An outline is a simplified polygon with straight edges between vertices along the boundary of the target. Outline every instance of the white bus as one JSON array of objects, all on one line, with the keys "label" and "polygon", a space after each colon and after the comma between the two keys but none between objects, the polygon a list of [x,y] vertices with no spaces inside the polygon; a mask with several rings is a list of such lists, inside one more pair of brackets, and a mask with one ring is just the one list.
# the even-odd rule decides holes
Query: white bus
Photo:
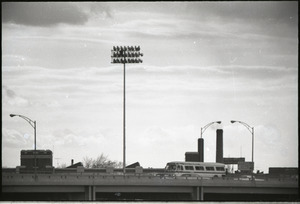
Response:
[{"label": "white bus", "polygon": [[166,173],[170,175],[171,176],[176,176],[195,177],[202,177],[206,178],[211,177],[221,177],[226,174],[225,173],[225,164],[221,163],[203,162],[182,162],[176,161],[172,162],[168,162],[165,168]]}]

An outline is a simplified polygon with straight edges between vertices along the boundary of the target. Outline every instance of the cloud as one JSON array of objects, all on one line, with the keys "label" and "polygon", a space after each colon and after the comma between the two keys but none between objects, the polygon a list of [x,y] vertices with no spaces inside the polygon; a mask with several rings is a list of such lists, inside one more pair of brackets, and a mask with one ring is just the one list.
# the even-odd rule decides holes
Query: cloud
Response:
[{"label": "cloud", "polygon": [[134,12],[145,13],[150,11],[158,15],[163,13],[172,16],[177,16],[181,18],[185,18],[194,19],[197,21],[201,19],[207,21],[205,20],[210,20],[223,19],[225,23],[241,20],[247,20],[253,22],[262,19],[266,19],[273,18],[275,21],[279,19],[283,19],[288,22],[298,24],[295,22],[291,22],[290,17],[295,18],[292,20],[297,20],[298,10],[298,2],[294,1],[280,2],[210,2],[202,2],[197,1],[193,2],[148,2],[120,3],[111,3],[111,7],[112,7],[121,12],[125,12],[132,13]]},{"label": "cloud", "polygon": [[[76,69],[60,70],[42,69],[36,68],[32,73],[28,68],[26,72],[21,72],[17,76],[18,72],[4,72],[3,75],[6,79],[5,82],[9,87],[13,82],[15,87],[25,95],[30,95],[31,101],[35,103],[53,105],[64,105],[60,107],[76,107],[82,109],[88,104],[97,106],[101,105],[110,105],[120,103],[122,92],[122,82],[119,80],[123,77],[121,71],[103,69]],[[214,95],[214,91],[222,91],[227,93],[228,83],[217,89],[219,83],[221,85],[223,80],[229,80],[225,78],[220,81],[223,75],[217,76],[212,70],[209,75],[204,71],[186,70],[183,68],[178,70],[174,69],[175,74],[171,72],[172,68],[169,68],[170,74],[165,70],[153,70],[137,72],[134,70],[128,69],[127,73],[128,75],[127,91],[129,106],[133,101],[136,106],[138,104],[143,105],[147,104],[152,106],[155,104],[159,106],[164,105],[164,102],[170,102],[171,98],[175,99],[181,96],[186,96],[186,102],[193,98],[205,93],[205,95],[210,94]],[[174,100],[172,104],[179,104],[180,100]],[[212,81],[219,78],[218,83]],[[211,78],[206,80],[205,76]],[[203,83],[198,83],[200,79]],[[187,75],[185,72],[191,72]],[[14,81],[20,77],[20,80]],[[164,74],[161,72],[167,72]]]},{"label": "cloud", "polygon": [[[68,163],[72,158],[76,161],[81,161],[86,156],[94,158],[98,156],[102,153],[109,155],[111,159],[116,160],[114,159],[121,160],[118,156],[121,152],[122,144],[121,135],[119,138],[118,132],[116,127],[109,128],[97,125],[97,128],[94,128],[93,124],[89,123],[86,127],[86,124],[82,123],[78,125],[73,121],[72,126],[68,126],[66,122],[62,127],[61,127],[54,130],[48,129],[44,134],[40,133],[39,135],[38,144],[39,148],[45,149],[49,149],[54,150],[55,158],[59,157],[62,163]],[[39,132],[42,132],[42,127],[40,127]],[[110,147],[114,147],[113,149]]]},{"label": "cloud", "polygon": [[3,55],[2,53],[2,60],[3,64],[1,65],[5,66],[9,65],[20,66],[24,65],[26,59],[27,62],[28,60],[28,58],[23,57],[25,56],[19,55]]},{"label": "cloud", "polygon": [[[171,66],[161,67],[136,65],[138,66],[127,66],[127,82],[126,86],[128,107],[133,107],[169,107],[170,102],[173,106],[194,105],[198,103],[205,103],[209,100],[214,100],[231,101],[235,96],[240,100],[247,100],[256,104],[269,104],[269,99],[274,98],[291,96],[296,93],[296,82],[297,70],[292,68],[255,66],[214,66],[210,67],[188,66]],[[122,102],[122,92],[123,88],[122,79],[122,70],[116,66],[99,68],[95,67],[85,68],[53,69],[49,69],[41,67],[4,67],[3,69],[4,84],[3,88],[3,100],[5,104],[17,104],[21,106],[29,105],[29,101],[21,96],[16,95],[16,91],[30,98],[30,104],[35,105],[40,108],[50,108],[51,110],[60,109],[63,113],[73,108],[79,113],[83,113],[89,109],[101,110],[99,106],[118,107]],[[7,87],[14,86],[14,91]]]},{"label": "cloud", "polygon": [[[206,97],[210,96],[217,96],[218,93],[222,97],[229,93],[233,93],[234,92],[240,96],[250,98],[258,94],[264,93],[264,96],[269,96],[280,90],[284,89],[290,93],[295,92],[296,90],[297,75],[298,71],[294,68],[277,67],[267,66],[252,66],[235,65],[231,66],[213,66],[209,67],[191,66],[172,66],[162,67],[148,66],[143,69],[136,68],[128,69],[128,75],[132,77],[133,73],[136,77],[134,81],[133,79],[128,86],[129,93],[134,93],[139,95],[138,100],[144,100],[143,96],[151,97],[153,92],[157,99],[164,100],[164,96],[181,95],[188,96],[193,98],[200,94],[205,94]],[[228,96],[228,95],[222,99],[225,100]],[[160,93],[162,97],[157,97]],[[163,102],[158,100],[158,103]],[[178,102],[176,99],[174,103]]]},{"label": "cloud", "polygon": [[[132,162],[139,161],[141,165],[145,164],[154,166],[162,168],[169,161],[176,160],[180,160],[184,161],[184,155],[186,151],[196,151],[197,147],[195,145],[197,141],[195,131],[195,127],[192,125],[181,125],[168,127],[156,126],[147,126],[147,128],[138,133],[134,133],[140,135],[133,140],[128,136],[128,158],[130,158]],[[147,158],[161,158],[159,159],[152,159],[149,162]],[[144,154],[136,154],[136,152],[140,152]],[[133,135],[133,131],[132,133],[129,135]]]},{"label": "cloud", "polygon": [[298,7],[298,2],[236,2],[227,4],[223,3],[215,6],[215,11],[221,16],[231,18],[239,19],[243,18],[245,20],[252,21],[265,19],[274,22],[286,23],[290,24],[297,25]]},{"label": "cloud", "polygon": [[179,4],[181,8],[177,8],[177,14],[188,13],[192,16],[198,16],[197,20],[202,19],[221,19],[225,23],[236,21],[246,21],[250,22],[267,21],[274,23],[280,23],[291,24],[294,28],[297,24],[298,16],[298,2],[294,1],[288,1],[284,2],[277,1],[279,2],[203,2],[187,3]]},{"label": "cloud", "polygon": [[90,12],[91,12],[97,15],[102,14],[100,15],[104,15],[104,19],[105,17],[109,18],[113,18],[114,15],[113,12],[108,4],[104,3],[91,3],[89,4]]},{"label": "cloud", "polygon": [[33,26],[50,27],[58,24],[62,24],[81,25],[87,23],[91,18],[99,19],[99,18],[103,20],[108,18],[112,19],[114,15],[108,3],[80,2],[81,3],[75,2],[6,2],[2,4],[2,19],[4,23],[13,23],[23,25]]},{"label": "cloud", "polygon": [[230,66],[217,66],[214,68],[225,74],[229,76],[233,74],[234,74],[239,78],[247,78],[260,81],[263,79],[265,80],[267,79],[272,81],[275,80],[286,77],[291,77],[297,75],[298,71],[295,67],[291,67],[271,66],[262,66],[264,65],[258,66],[253,66],[237,65],[234,65]]},{"label": "cloud", "polygon": [[4,85],[2,85],[3,94],[2,95],[2,102],[3,104],[7,104],[13,106],[23,106],[21,107],[27,106],[29,105],[29,101],[25,98],[16,94],[13,90]]},{"label": "cloud", "polygon": [[[265,40],[271,37],[292,37],[296,38],[298,20],[297,2],[221,2],[216,3],[210,2],[184,3],[153,3],[147,5],[154,7],[156,12],[150,12],[146,9],[133,10],[119,12],[118,14],[123,16],[131,21],[126,21],[112,26],[120,32],[126,33],[133,38],[160,39],[174,39],[176,40],[191,39],[212,40],[217,39],[227,41],[233,39],[243,41],[255,40],[259,39],[260,41]],[[138,8],[142,8],[144,4],[131,4]],[[133,14],[139,18],[132,18]],[[172,12],[166,7],[172,8]]]},{"label": "cloud", "polygon": [[2,19],[5,24],[10,22],[18,24],[34,26],[52,26],[60,23],[73,24],[84,24],[88,19],[88,15],[82,11],[75,5],[71,3],[59,2],[27,2],[6,2],[2,4]]},{"label": "cloud", "polygon": [[257,136],[257,141],[270,148],[273,150],[279,149],[281,148],[277,148],[282,145],[282,134],[281,134],[279,129],[273,126],[260,125],[255,127],[255,134],[259,136]]},{"label": "cloud", "polygon": [[[154,15],[150,13],[139,13],[140,18],[118,24],[112,26],[112,29],[116,30],[117,32],[121,32],[131,38],[140,38],[160,40],[176,40],[197,39],[201,38],[201,40],[211,40],[219,38],[223,39],[229,39],[237,36],[223,30],[217,29],[217,26],[211,26],[216,24],[216,22],[200,22],[190,19],[182,19],[175,16],[171,16],[167,14],[158,14]],[[127,13],[122,15],[127,16]]]},{"label": "cloud", "polygon": [[32,146],[32,137],[29,137],[31,136],[27,134],[23,135],[19,131],[12,129],[3,128],[2,130],[2,134],[3,146],[11,148],[31,148]]}]

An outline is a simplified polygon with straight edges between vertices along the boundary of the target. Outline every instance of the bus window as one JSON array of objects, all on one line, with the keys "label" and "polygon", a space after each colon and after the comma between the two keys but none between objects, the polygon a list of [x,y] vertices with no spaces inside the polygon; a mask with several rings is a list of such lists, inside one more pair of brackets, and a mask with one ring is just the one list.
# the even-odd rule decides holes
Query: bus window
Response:
[{"label": "bus window", "polygon": [[177,168],[177,170],[182,171],[183,170],[183,166],[182,165],[178,165]]},{"label": "bus window", "polygon": [[209,171],[214,171],[215,170],[214,167],[206,167],[206,170]]},{"label": "bus window", "polygon": [[176,169],[176,165],[174,164],[167,164],[166,169],[168,171],[175,171]]},{"label": "bus window", "polygon": [[194,170],[194,167],[192,166],[185,166],[185,170]]},{"label": "bus window", "polygon": [[204,170],[204,167],[202,166],[195,166],[195,169],[199,171]]},{"label": "bus window", "polygon": [[216,171],[225,171],[224,167],[216,167]]}]

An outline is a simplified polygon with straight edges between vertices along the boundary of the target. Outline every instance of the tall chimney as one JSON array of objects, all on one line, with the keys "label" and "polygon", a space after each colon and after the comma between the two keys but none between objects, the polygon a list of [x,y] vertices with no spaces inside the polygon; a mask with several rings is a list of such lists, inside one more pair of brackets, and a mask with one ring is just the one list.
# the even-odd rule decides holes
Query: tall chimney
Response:
[{"label": "tall chimney", "polygon": [[216,162],[219,163],[223,163],[223,129],[217,129],[216,134]]},{"label": "tall chimney", "polygon": [[204,139],[203,138],[199,138],[198,141],[198,150],[199,158],[199,162],[204,162]]},{"label": "tall chimney", "polygon": [[71,160],[71,165],[75,164],[74,163],[74,160],[72,158]]}]

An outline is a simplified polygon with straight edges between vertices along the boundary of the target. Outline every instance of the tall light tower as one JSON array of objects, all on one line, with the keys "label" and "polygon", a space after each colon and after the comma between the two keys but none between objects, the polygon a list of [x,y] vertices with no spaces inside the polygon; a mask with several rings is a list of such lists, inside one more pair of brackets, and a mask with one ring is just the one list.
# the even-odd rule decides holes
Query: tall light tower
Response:
[{"label": "tall light tower", "polygon": [[125,95],[125,64],[128,63],[142,63],[141,57],[144,55],[140,52],[140,46],[113,46],[113,48],[111,51],[111,63],[123,64],[123,70],[124,74],[123,75],[124,77],[123,82],[124,86],[123,91],[123,171],[124,175],[126,173],[125,169],[126,163],[126,144],[125,140],[126,136],[126,125],[125,121],[126,117],[125,112],[125,104],[126,100]]}]

